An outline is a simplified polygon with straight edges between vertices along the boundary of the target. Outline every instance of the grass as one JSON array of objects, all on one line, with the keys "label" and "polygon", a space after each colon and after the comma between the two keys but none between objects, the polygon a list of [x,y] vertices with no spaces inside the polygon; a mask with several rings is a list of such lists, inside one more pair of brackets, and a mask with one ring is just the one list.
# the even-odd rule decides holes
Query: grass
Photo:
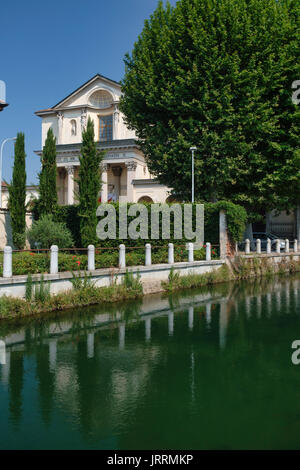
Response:
[{"label": "grass", "polygon": [[[50,295],[48,284],[42,279],[38,286],[27,290],[27,299],[14,298],[9,296],[5,296],[0,297],[0,319],[7,319],[18,318],[56,311],[60,311],[72,308],[127,300],[139,298],[143,295],[143,290],[139,276],[134,276],[130,273],[122,279],[122,284],[116,284],[106,287],[96,287],[93,282],[89,282],[87,276],[80,280],[83,282],[75,282],[75,286],[68,291],[54,295]],[[29,290],[31,290],[31,294],[29,298]],[[26,281],[32,283],[30,279]]]},{"label": "grass", "polygon": [[275,275],[292,274],[300,271],[300,262],[294,260],[292,254],[288,260],[283,260],[275,265],[265,258],[247,258],[237,257],[232,261],[230,261],[230,266],[225,264],[219,269],[203,274],[190,274],[182,276],[172,268],[167,281],[162,283],[164,290],[168,292],[172,292],[177,290],[194,288],[232,281],[238,281],[252,278],[271,277]]}]

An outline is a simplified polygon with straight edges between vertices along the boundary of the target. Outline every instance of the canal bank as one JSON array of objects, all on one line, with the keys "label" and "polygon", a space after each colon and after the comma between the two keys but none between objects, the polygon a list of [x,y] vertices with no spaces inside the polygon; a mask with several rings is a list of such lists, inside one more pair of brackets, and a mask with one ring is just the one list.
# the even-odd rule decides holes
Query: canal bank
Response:
[{"label": "canal bank", "polygon": [[[59,273],[54,280],[52,275],[36,275],[28,285],[28,278],[23,276],[14,276],[9,286],[12,292],[19,294],[17,298],[5,294],[0,297],[0,321],[19,319],[25,317],[38,316],[42,314],[103,303],[110,303],[138,298],[147,294],[166,291],[167,292],[245,279],[254,278],[269,277],[277,274],[294,273],[300,271],[299,254],[284,253],[257,256],[251,255],[238,256],[224,260],[194,261],[187,263],[179,263],[149,266],[125,269],[98,270],[90,273]],[[60,287],[63,291],[52,294],[52,289],[57,290],[57,282],[61,282]],[[5,278],[2,286],[5,290],[8,280]],[[73,286],[72,290],[66,288],[66,283]],[[19,297],[22,292],[26,299]]]}]

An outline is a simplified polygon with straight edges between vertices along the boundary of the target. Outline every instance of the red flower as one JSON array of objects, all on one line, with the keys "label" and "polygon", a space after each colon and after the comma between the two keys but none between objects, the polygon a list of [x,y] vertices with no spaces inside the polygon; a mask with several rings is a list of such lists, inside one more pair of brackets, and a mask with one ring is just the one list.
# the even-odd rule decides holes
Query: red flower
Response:
[{"label": "red flower", "polygon": [[31,256],[35,256],[35,254],[34,253],[30,253]]},{"label": "red flower", "polygon": [[80,261],[76,261],[76,262],[78,265],[78,266],[82,263]]}]

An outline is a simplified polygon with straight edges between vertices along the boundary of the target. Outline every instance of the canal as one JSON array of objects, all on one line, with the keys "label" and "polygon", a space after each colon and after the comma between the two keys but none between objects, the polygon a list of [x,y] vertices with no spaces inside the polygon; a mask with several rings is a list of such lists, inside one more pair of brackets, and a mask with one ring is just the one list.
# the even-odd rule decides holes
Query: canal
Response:
[{"label": "canal", "polygon": [[166,295],[153,295],[137,301],[120,305],[93,307],[33,321],[17,326],[0,323],[0,338],[6,342],[0,368],[0,449],[250,449],[300,449],[300,367],[292,364],[292,342],[300,337],[300,276],[293,276],[227,285]]}]

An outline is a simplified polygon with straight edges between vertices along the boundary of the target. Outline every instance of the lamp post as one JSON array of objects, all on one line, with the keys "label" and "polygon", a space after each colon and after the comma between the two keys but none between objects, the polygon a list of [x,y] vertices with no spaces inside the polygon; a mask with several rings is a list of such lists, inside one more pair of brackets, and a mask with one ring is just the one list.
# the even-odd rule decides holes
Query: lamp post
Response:
[{"label": "lamp post", "polygon": [[2,208],[2,168],[3,152],[3,148],[6,142],[7,143],[9,141],[15,141],[16,139],[16,137],[12,138],[8,138],[4,140],[3,141],[1,145],[0,154],[0,208]]},{"label": "lamp post", "polygon": [[197,149],[197,147],[193,146],[194,147],[190,147],[190,151],[192,152],[192,203],[194,203],[194,153]]}]

